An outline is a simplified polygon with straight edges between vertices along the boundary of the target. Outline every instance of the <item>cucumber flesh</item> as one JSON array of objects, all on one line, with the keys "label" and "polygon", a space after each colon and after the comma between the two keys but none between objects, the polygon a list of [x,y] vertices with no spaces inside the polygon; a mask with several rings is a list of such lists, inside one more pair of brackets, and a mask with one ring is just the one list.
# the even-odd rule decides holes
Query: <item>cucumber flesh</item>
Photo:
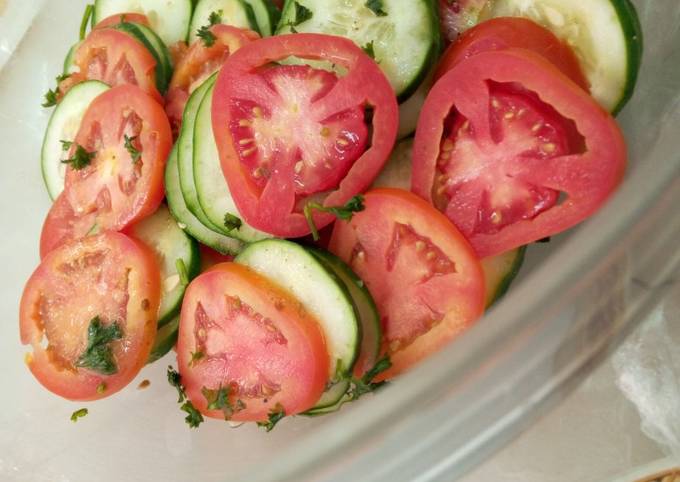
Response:
[{"label": "cucumber flesh", "polygon": [[225,227],[224,234],[246,242],[252,242],[271,237],[266,233],[262,232],[248,225],[243,219],[235,205],[222,171],[216,144],[214,138],[212,124],[212,97],[214,86],[213,84],[206,93],[198,110],[195,121],[193,145],[193,172],[196,190],[200,207],[212,224],[223,227],[226,213],[241,219],[242,224],[240,228],[228,231]]},{"label": "cucumber flesh", "polygon": [[203,244],[223,254],[235,255],[243,248],[241,242],[237,240],[214,232],[203,225],[188,209],[186,205],[180,188],[178,167],[177,150],[177,145],[175,145],[167,161],[165,175],[165,188],[168,207],[173,217],[177,222],[179,227],[188,234]]},{"label": "cucumber flesh", "polygon": [[591,95],[609,112],[618,112],[631,96],[637,79],[642,51],[642,35],[638,18],[634,8],[628,0],[592,0],[588,1],[560,0],[496,0],[480,15],[480,20],[504,16],[517,16],[532,19],[550,30],[572,47],[590,84]]},{"label": "cucumber flesh", "polygon": [[141,13],[147,16],[152,30],[161,38],[165,45],[170,46],[187,39],[192,12],[192,0],[95,0],[95,6],[93,18],[93,25],[114,14],[129,13]]},{"label": "cucumber flesh", "polygon": [[433,85],[434,75],[434,69],[427,77],[413,94],[405,101],[399,105],[399,124],[397,136],[398,141],[407,138],[415,133],[420,113],[421,112],[426,98]]},{"label": "cucumber flesh", "polygon": [[147,50],[152,54],[156,63],[155,71],[156,85],[159,92],[163,95],[166,93],[169,84],[173,73],[170,55],[162,41],[152,30],[143,25],[127,22],[116,24],[114,28],[118,30],[126,33],[142,43]]},{"label": "cucumber flesh", "polygon": [[79,41],[72,45],[67,54],[64,61],[63,68],[63,75],[69,75],[77,71],[78,67],[75,64],[75,54],[78,49],[82,43],[82,41]]},{"label": "cucumber flesh", "polygon": [[213,85],[216,79],[216,74],[213,74],[190,95],[184,110],[182,124],[177,142],[178,146],[178,166],[181,191],[188,209],[207,228],[217,233],[224,234],[226,229],[223,224],[212,223],[200,206],[196,189],[193,170],[194,141],[194,129],[197,112],[206,93]]},{"label": "cucumber flesh", "polygon": [[257,25],[257,29],[261,36],[265,37],[273,35],[275,29],[280,18],[280,11],[272,4],[270,0],[245,0],[252,8]]},{"label": "cucumber flesh", "polygon": [[526,250],[526,245],[517,249],[491,257],[480,260],[485,275],[486,285],[485,307],[488,308],[499,300],[508,290],[512,282],[518,274],[523,263]]},{"label": "cucumber flesh", "polygon": [[180,259],[186,270],[187,282],[194,278],[200,271],[200,257],[196,241],[179,228],[167,207],[162,206],[151,216],[146,218],[131,229],[131,234],[153,250],[156,255],[161,275],[161,299],[158,317],[158,326],[161,327],[176,317],[179,312],[186,287],[178,270],[177,263]]},{"label": "cucumber flesh", "polygon": [[409,138],[398,143],[393,150],[383,169],[374,182],[372,187],[386,187],[397,188],[407,190],[411,190],[412,162],[413,139]]},{"label": "cucumber flesh", "polygon": [[68,157],[68,152],[64,151],[60,141],[73,141],[79,129],[83,117],[91,102],[98,96],[109,89],[107,85],[99,81],[92,80],[79,83],[69,90],[52,114],[47,127],[41,150],[41,165],[43,178],[51,199],[55,199],[63,191],[66,167],[62,160]]},{"label": "cucumber flesh", "polygon": [[221,17],[221,23],[238,27],[257,31],[257,22],[251,5],[242,0],[199,0],[196,6],[192,17],[189,36],[190,44],[198,39],[197,31],[203,27],[210,24],[209,18],[212,12],[219,12]]},{"label": "cucumber flesh", "polygon": [[[378,15],[371,10],[364,1],[342,2],[335,0],[287,0],[277,30],[277,34],[292,33],[291,26],[299,33],[321,33],[346,37],[362,48],[372,42],[376,60],[390,82],[400,100],[405,100],[416,90],[434,63],[439,50],[440,34],[433,0],[411,0],[405,9],[404,0],[384,0],[380,2],[382,11],[387,15]],[[311,18],[301,23],[296,22],[296,5],[304,6],[312,12]]]},{"label": "cucumber flesh", "polygon": [[[360,325],[349,292],[342,282],[311,254],[303,247],[290,241],[279,239],[269,239],[254,243],[248,246],[235,258],[235,262],[245,265],[276,283],[293,294],[319,323],[325,335],[326,343],[330,356],[329,380],[338,381],[350,375],[359,351],[360,339]],[[328,397],[322,397],[323,403],[330,404]]]},{"label": "cucumber flesh", "polygon": [[147,363],[148,364],[155,362],[167,354],[176,344],[178,336],[179,320],[179,316],[177,316],[158,329],[155,341],[150,353]]}]

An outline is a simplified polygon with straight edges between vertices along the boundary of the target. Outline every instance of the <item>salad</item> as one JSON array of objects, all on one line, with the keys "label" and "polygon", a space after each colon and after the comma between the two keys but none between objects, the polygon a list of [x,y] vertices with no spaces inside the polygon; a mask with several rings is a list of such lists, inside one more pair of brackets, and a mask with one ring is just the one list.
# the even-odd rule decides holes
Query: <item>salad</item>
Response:
[{"label": "salad", "polygon": [[[188,425],[197,428],[207,417],[235,422],[255,422],[269,432],[284,416],[328,414],[384,385],[457,338],[506,292],[518,272],[528,247],[579,224],[601,208],[624,177],[627,159],[625,140],[614,118],[633,93],[640,64],[642,38],[635,10],[627,0],[562,1],[556,0],[412,0],[406,9],[402,0],[286,0],[283,5],[265,0],[98,0],[85,10],[78,40],[68,52],[55,89],[46,93],[44,107],[54,108],[44,138],[40,162],[47,190],[54,202],[44,222],[40,242],[41,261],[25,286],[20,307],[20,341],[30,347],[25,362],[39,383],[57,395],[75,402],[107,398],[128,385],[144,367],[176,351],[176,364],[167,371]],[[72,415],[74,421],[88,413],[83,408]]]}]

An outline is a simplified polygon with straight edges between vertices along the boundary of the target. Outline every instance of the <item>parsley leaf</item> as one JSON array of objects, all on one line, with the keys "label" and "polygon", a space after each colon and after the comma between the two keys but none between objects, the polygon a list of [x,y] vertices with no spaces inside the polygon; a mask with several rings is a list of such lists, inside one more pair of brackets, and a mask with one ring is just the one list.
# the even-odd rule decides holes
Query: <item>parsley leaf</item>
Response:
[{"label": "parsley leaf", "polygon": [[168,383],[172,386],[176,388],[179,396],[177,403],[182,403],[186,396],[184,388],[181,382],[181,377],[179,373],[170,366],[168,366],[167,375]]},{"label": "parsley leaf", "polygon": [[215,12],[211,12],[208,20],[209,24],[203,26],[197,30],[196,34],[203,42],[206,47],[210,47],[214,45],[216,38],[214,34],[210,31],[210,27],[211,27],[222,22],[222,10]]},{"label": "parsley leaf", "polygon": [[62,145],[62,151],[68,151],[71,147],[73,144],[73,142],[65,140],[60,140],[60,142]]},{"label": "parsley leaf", "polygon": [[88,409],[86,408],[81,408],[81,409],[74,411],[69,419],[73,422],[77,422],[79,418],[85,417],[88,413]]},{"label": "parsley leaf", "polygon": [[383,8],[383,4],[382,0],[367,0],[365,4],[365,6],[369,9],[377,16],[388,16],[387,12],[385,12]]},{"label": "parsley leaf", "polygon": [[133,164],[137,164],[141,157],[141,151],[136,147],[132,144],[138,139],[139,136],[135,136],[131,137],[125,134],[124,137],[124,146],[130,155],[132,159]]},{"label": "parsley leaf", "polygon": [[370,57],[375,60],[374,41],[370,41],[365,45],[361,49]]},{"label": "parsley leaf", "polygon": [[280,403],[277,403],[275,407],[269,412],[268,416],[268,420],[265,422],[257,422],[258,427],[265,428],[266,432],[273,430],[277,423],[286,416],[284,408]]},{"label": "parsley leaf", "polygon": [[103,382],[101,382],[97,387],[96,389],[97,393],[101,394],[105,392],[107,388],[106,384]]},{"label": "parsley leaf", "polygon": [[89,152],[79,144],[76,144],[76,148],[75,152],[72,157],[61,161],[62,163],[71,165],[69,166],[76,170],[81,170],[89,165],[96,154],[96,152]]},{"label": "parsley leaf", "polygon": [[315,210],[330,213],[334,215],[339,219],[347,221],[351,220],[354,214],[354,213],[363,211],[365,207],[363,203],[365,197],[358,195],[353,197],[343,206],[324,206],[318,203],[311,202],[306,204],[303,211],[309,226],[314,240],[317,241],[319,238],[319,234],[313,219],[312,210]]},{"label": "parsley leaf", "polygon": [[309,20],[313,17],[313,13],[311,10],[295,1],[294,3],[295,15],[294,20],[290,24],[291,28],[298,25]]},{"label": "parsley leaf", "polygon": [[107,326],[103,325],[99,316],[95,316],[90,322],[88,329],[88,340],[86,350],[78,359],[75,366],[81,368],[87,368],[105,375],[113,375],[118,371],[111,347],[110,343],[116,340],[120,340],[123,336],[122,330],[117,322],[113,322]]},{"label": "parsley leaf", "polygon": [[188,414],[185,418],[186,423],[188,424],[190,428],[197,428],[204,420],[202,415],[193,405],[191,401],[187,400],[180,408],[180,409]]},{"label": "parsley leaf", "polygon": [[230,213],[226,213],[224,217],[224,225],[228,231],[237,230],[242,226],[242,222],[240,218]]},{"label": "parsley leaf", "polygon": [[220,386],[217,390],[209,389],[205,387],[201,388],[201,392],[208,403],[207,408],[209,410],[221,410],[224,414],[225,420],[229,420],[235,411],[229,399],[230,391],[229,387],[224,387]]},{"label": "parsley leaf", "polygon": [[180,278],[180,283],[186,287],[190,281],[187,269],[183,259],[177,258],[175,263],[176,269],[178,274]]},{"label": "parsley leaf", "polygon": [[46,108],[54,106],[57,104],[58,92],[58,88],[55,90],[49,89],[44,95],[44,101],[41,105]]},{"label": "parsley leaf", "polygon": [[191,352],[191,359],[189,363],[189,366],[194,366],[196,362],[200,361],[201,360],[205,357],[205,353],[199,351],[197,352]]},{"label": "parsley leaf", "polygon": [[376,364],[359,379],[352,377],[350,389],[348,390],[349,400],[352,401],[356,400],[363,395],[374,391],[380,388],[386,384],[386,381],[378,382],[372,382],[379,374],[384,372],[392,366],[391,360],[386,356],[376,362]]}]

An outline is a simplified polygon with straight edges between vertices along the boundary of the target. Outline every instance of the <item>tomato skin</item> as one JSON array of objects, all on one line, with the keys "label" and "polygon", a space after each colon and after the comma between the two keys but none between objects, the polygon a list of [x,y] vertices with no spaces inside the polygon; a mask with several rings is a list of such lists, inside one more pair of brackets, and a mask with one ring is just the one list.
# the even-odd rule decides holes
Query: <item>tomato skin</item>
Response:
[{"label": "tomato skin", "polygon": [[[207,402],[201,390],[205,387],[216,391],[220,386],[232,389],[231,404],[241,399],[247,406],[230,417],[234,421],[266,421],[269,412],[281,404],[288,416],[310,409],[324,392],[329,366],[329,358],[319,323],[301,309],[300,303],[287,292],[247,267],[233,263],[223,263],[213,267],[191,282],[187,289],[182,309],[177,347],[178,367],[188,397],[200,412],[210,417],[224,419],[226,414],[219,410],[208,410]],[[192,362],[192,354],[198,352],[204,355],[198,360]],[[198,336],[204,336],[203,346],[197,343]]]},{"label": "tomato skin", "polygon": [[[377,305],[383,326],[383,352],[390,355],[392,368],[380,376],[380,380],[393,378],[447,345],[465,329],[481,317],[484,311],[485,285],[483,272],[478,259],[469,243],[447,218],[425,201],[411,193],[400,189],[381,188],[369,191],[365,196],[365,210],[354,215],[350,222],[338,221],[335,225],[329,247],[330,251],[344,260],[366,284]],[[441,316],[441,320],[432,320],[436,313]]]},{"label": "tomato skin", "polygon": [[216,38],[212,46],[206,47],[204,42],[200,38],[183,50],[180,46],[173,49],[177,52],[174,72],[166,96],[166,110],[175,134],[179,132],[181,125],[183,111],[190,94],[205,80],[220,68],[226,58],[244,45],[259,39],[259,34],[253,31],[222,24],[211,26],[210,31]]},{"label": "tomato skin", "polygon": [[466,31],[454,43],[449,46],[441,58],[439,66],[435,74],[435,81],[462,61],[481,52],[492,50],[501,50],[509,48],[518,48],[530,50],[540,55],[550,62],[569,78],[585,90],[589,92],[589,84],[572,49],[550,31],[531,20],[517,17],[500,17],[485,21]]},{"label": "tomato skin", "polygon": [[[96,98],[85,113],[74,142],[89,151],[97,153],[89,165],[81,170],[67,169],[64,191],[52,207],[45,222],[41,236],[41,257],[68,239],[76,239],[90,233],[95,223],[98,231],[107,230],[119,231],[156,211],[164,196],[163,179],[166,159],[171,149],[172,137],[169,124],[162,107],[139,88],[129,85],[123,85],[111,89]],[[141,153],[140,159],[135,163],[126,148],[124,134],[131,138],[136,136],[136,147]]]},{"label": "tomato skin", "polygon": [[108,17],[102,20],[94,26],[94,29],[99,29],[108,27],[112,27],[121,23],[133,23],[143,25],[150,28],[150,24],[146,15],[138,13],[129,12],[127,13],[115,14]]},{"label": "tomato skin", "polygon": [[[516,222],[493,234],[470,233],[466,235],[480,257],[492,256],[561,232],[579,223],[597,211],[623,179],[627,158],[625,141],[616,121],[584,91],[544,58],[530,51],[517,49],[480,53],[458,64],[437,82],[428,96],[419,120],[414,144],[412,190],[426,200],[433,202],[432,190],[445,121],[454,107],[468,119],[479,134],[480,146],[492,142],[489,130],[489,96],[487,82],[515,83],[536,94],[564,118],[572,120],[585,143],[584,152],[546,160],[524,158],[516,164],[513,177],[565,193],[568,197],[565,201],[539,214],[535,218]],[[451,218],[455,224],[470,224],[470,217],[477,213],[468,213],[465,218]]]},{"label": "tomato skin", "polygon": [[[22,344],[31,345],[33,352],[26,357],[26,363],[39,382],[53,393],[71,400],[88,401],[107,397],[125,387],[145,365],[155,337],[157,312],[160,298],[160,273],[153,253],[143,245],[120,233],[109,232],[66,244],[48,254],[26,283],[20,305],[20,334]],[[118,370],[116,374],[106,376],[85,368],[76,368],[72,365],[86,346],[88,323],[95,316],[119,322],[125,337],[120,341],[112,343]],[[114,275],[123,276],[126,280],[126,289],[121,292]],[[47,338],[51,349],[42,348],[43,337]],[[114,316],[116,309],[126,314],[123,319]],[[96,389],[102,382],[106,387],[103,392]],[[49,311],[43,312],[42,304],[43,300]]]},{"label": "tomato skin", "polygon": [[151,53],[145,48],[143,44],[124,32],[108,27],[94,29],[79,47],[75,55],[74,61],[79,70],[68,77],[59,84],[59,91],[62,96],[77,83],[87,80],[99,80],[113,87],[128,84],[136,85],[159,102],[164,102],[156,86],[155,77],[156,61]]},{"label": "tomato skin", "polygon": [[[323,199],[316,199],[320,193],[315,194],[315,201],[322,201],[325,206],[343,205],[352,197],[368,188],[382,168],[395,142],[398,124],[398,108],[395,95],[389,83],[374,61],[352,42],[344,38],[318,34],[295,34],[270,37],[246,45],[229,58],[223,67],[216,82],[213,100],[213,128],[224,174],[239,211],[247,222],[255,228],[282,237],[301,237],[310,233],[310,228],[302,212],[307,197],[296,197],[293,183],[287,170],[275,171],[264,190],[250,178],[250,172],[240,161],[236,144],[229,127],[235,120],[232,116],[232,100],[246,97],[258,100],[265,106],[267,101],[265,92],[269,91],[264,80],[252,74],[258,68],[293,55],[304,59],[325,60],[345,68],[348,72],[328,95],[313,102],[319,118],[325,118],[358,105],[367,104],[373,107],[373,131],[370,146],[353,164],[339,185]],[[313,211],[314,224],[320,229],[331,223],[335,217],[329,214]]]}]

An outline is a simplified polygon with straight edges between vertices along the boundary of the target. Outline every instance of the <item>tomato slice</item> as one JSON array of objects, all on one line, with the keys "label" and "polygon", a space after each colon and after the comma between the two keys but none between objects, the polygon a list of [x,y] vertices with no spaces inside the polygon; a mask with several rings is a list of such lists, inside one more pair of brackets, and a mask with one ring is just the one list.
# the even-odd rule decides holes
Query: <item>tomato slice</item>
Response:
[{"label": "tomato slice", "polygon": [[383,377],[390,378],[406,370],[432,353],[441,349],[483,314],[485,293],[484,277],[481,266],[473,250],[463,236],[447,218],[426,202],[409,192],[397,189],[376,189],[365,194],[365,210],[354,215],[350,222],[337,221],[329,247],[332,252],[344,260],[366,284],[377,305],[383,327],[383,351],[390,355],[393,366]]},{"label": "tomato slice", "polygon": [[[302,412],[315,404],[323,392],[327,378],[329,359],[322,332],[317,322],[301,309],[299,301],[267,279],[245,267],[234,263],[222,263],[196,278],[187,289],[182,308],[177,349],[179,370],[188,397],[199,411],[210,417],[240,421],[262,421],[267,419],[269,412],[281,405],[287,416]],[[229,405],[233,408],[233,413],[220,410],[209,410],[205,390],[217,391],[221,388],[228,390]]]},{"label": "tomato slice", "polygon": [[516,17],[500,17],[485,21],[466,31],[447,49],[441,60],[435,76],[438,79],[460,62],[481,52],[492,50],[500,50],[510,48],[518,48],[530,50],[540,55],[550,62],[569,78],[585,90],[589,92],[589,84],[572,49],[549,30],[528,19]]},{"label": "tomato slice", "polygon": [[[170,151],[172,140],[169,124],[162,107],[139,88],[129,85],[123,85],[109,90],[96,98],[85,113],[71,150],[71,155],[80,147],[95,154],[89,165],[79,170],[67,168],[64,192],[53,206],[43,227],[41,242],[41,256],[68,240],[85,236],[93,231],[110,230],[119,230],[155,212],[164,196],[163,181],[165,161]],[[126,147],[126,138],[132,151]]]},{"label": "tomato slice", "polygon": [[94,29],[100,29],[108,27],[112,27],[117,25],[121,23],[131,23],[140,24],[150,28],[150,24],[146,15],[138,13],[127,12],[125,13],[115,14],[108,17],[102,20],[94,26]]},{"label": "tomato slice", "polygon": [[575,225],[594,213],[607,199],[622,179],[626,163],[626,146],[621,132],[615,121],[585,92],[542,57],[528,50],[509,49],[480,53],[458,64],[435,84],[427,99],[420,117],[414,144],[412,190],[432,202],[454,222],[472,244],[480,257],[492,256],[558,233]]},{"label": "tomato slice", "polygon": [[[240,213],[252,227],[282,237],[301,237],[311,232],[303,213],[304,206],[311,200],[330,206],[342,205],[352,197],[368,188],[383,166],[395,142],[398,120],[398,107],[393,90],[375,62],[349,40],[321,34],[296,34],[266,38],[246,45],[228,59],[218,76],[213,99],[213,128],[225,177]],[[326,61],[347,72],[344,76],[304,65],[279,65],[273,63],[290,57]],[[314,222],[319,229],[333,222],[332,214],[313,212]],[[370,136],[364,118],[368,108],[372,109],[372,132]]]},{"label": "tomato slice", "polygon": [[97,28],[90,33],[77,50],[74,61],[79,71],[72,74],[59,84],[59,90],[62,95],[75,85],[86,80],[99,80],[112,87],[127,84],[137,86],[160,102],[163,100],[156,87],[155,76],[156,60],[143,44],[124,32],[111,28]]},{"label": "tomato slice", "polygon": [[209,77],[218,70],[229,56],[244,45],[260,38],[256,32],[227,25],[220,24],[211,27],[210,31],[215,37],[214,43],[208,48],[201,38],[196,41],[184,51],[178,54],[178,60],[175,64],[175,69],[166,96],[166,110],[174,133],[178,134],[181,124],[183,111],[190,94]]},{"label": "tomato slice", "polygon": [[[22,344],[31,345],[32,353],[26,356],[26,363],[39,382],[55,394],[71,400],[93,400],[106,397],[120,390],[130,382],[145,364],[154,341],[160,293],[160,273],[153,254],[145,247],[124,235],[118,233],[108,232],[63,245],[46,256],[27,282],[20,304],[20,332]],[[95,363],[100,358],[87,358],[87,349],[94,318],[99,319],[103,328],[109,328],[116,322],[121,333],[120,338],[100,345],[99,349],[110,350],[113,367]]]}]

